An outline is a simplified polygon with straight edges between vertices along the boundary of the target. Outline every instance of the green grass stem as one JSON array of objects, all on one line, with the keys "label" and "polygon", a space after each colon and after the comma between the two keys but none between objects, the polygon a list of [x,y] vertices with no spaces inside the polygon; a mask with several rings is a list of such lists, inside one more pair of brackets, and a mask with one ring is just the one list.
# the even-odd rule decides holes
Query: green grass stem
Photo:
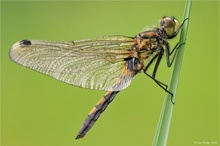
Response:
[{"label": "green grass stem", "polygon": [[[166,146],[171,122],[173,109],[174,106],[172,102],[171,101],[171,95],[168,93],[166,93],[164,102],[160,116],[160,118],[158,124],[153,142],[153,146]],[[173,69],[171,75],[170,80],[168,86],[168,90],[173,93],[173,100],[175,103],[175,97],[178,83],[181,67],[184,50],[185,45],[182,45],[178,50]],[[187,34],[188,24],[189,20],[187,20],[184,24],[180,33],[179,45],[180,44],[185,43]],[[191,0],[187,0],[186,2],[184,18],[183,19],[189,18],[191,6]]]}]

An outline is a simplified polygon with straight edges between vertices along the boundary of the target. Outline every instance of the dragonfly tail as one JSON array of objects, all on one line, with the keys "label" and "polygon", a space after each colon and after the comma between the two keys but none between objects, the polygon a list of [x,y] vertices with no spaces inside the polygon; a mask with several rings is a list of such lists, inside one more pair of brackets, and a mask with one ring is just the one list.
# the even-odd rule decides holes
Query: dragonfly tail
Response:
[{"label": "dragonfly tail", "polygon": [[84,121],[75,139],[79,139],[84,137],[86,134],[92,127],[101,114],[107,107],[112,101],[114,98],[119,92],[120,91],[110,91],[102,97],[91,111],[88,115],[86,119]]}]

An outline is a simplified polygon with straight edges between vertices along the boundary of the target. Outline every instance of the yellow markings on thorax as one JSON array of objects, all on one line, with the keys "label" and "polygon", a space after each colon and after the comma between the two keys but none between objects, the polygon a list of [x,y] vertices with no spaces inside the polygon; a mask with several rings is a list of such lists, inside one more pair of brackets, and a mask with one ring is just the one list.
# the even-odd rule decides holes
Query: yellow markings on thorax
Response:
[{"label": "yellow markings on thorax", "polygon": [[149,39],[143,39],[140,43],[139,47],[139,51],[141,48],[149,48],[149,47],[151,44],[151,40]]}]

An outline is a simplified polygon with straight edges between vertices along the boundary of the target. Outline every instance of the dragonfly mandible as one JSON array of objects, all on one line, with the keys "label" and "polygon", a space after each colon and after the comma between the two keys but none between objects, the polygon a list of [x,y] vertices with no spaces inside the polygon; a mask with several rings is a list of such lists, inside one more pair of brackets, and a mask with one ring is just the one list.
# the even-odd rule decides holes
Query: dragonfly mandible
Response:
[{"label": "dragonfly mandible", "polygon": [[[172,95],[172,93],[167,90],[167,85],[156,79],[157,70],[164,52],[166,56],[167,67],[170,67],[174,60],[178,49],[180,45],[178,43],[171,51],[167,40],[174,38],[179,32],[186,20],[180,25],[178,20],[174,17],[163,16],[160,22],[160,27],[155,26],[138,34],[134,37],[122,36],[118,35],[112,36],[104,36],[81,40],[71,41],[54,41],[32,40],[23,40],[16,43],[10,48],[10,59],[15,62],[21,65],[37,71],[50,76],[56,79],[79,87],[100,90],[104,90],[108,91],[98,102],[85,119],[75,139],[83,138],[91,128],[102,113],[119,92],[129,86],[134,76],[142,71],[156,82],[159,86]],[[156,61],[151,75],[146,72],[154,61]]]}]

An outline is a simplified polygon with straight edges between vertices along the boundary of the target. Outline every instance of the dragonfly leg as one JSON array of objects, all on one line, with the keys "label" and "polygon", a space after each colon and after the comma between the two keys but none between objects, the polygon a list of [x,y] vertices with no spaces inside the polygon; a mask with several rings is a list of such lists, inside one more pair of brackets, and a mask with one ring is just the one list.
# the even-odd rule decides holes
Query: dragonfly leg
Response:
[{"label": "dragonfly leg", "polygon": [[[164,50],[162,46],[157,49],[160,50],[161,50],[158,54],[153,57],[156,57],[152,59],[153,62],[157,57],[157,61],[154,68],[152,76],[150,76],[150,75],[146,73],[146,71],[144,73],[151,78],[163,89],[171,95],[171,101],[174,105],[173,98],[173,93],[172,93],[166,89],[169,87],[165,84],[159,81],[155,78],[159,64],[164,53]],[[183,43],[179,45],[178,42],[174,48],[173,48],[171,52],[170,53],[170,49],[169,44],[165,42],[165,47],[166,47],[165,51],[166,55],[167,66],[170,67],[171,67],[173,63],[177,53],[178,48],[179,48],[183,45],[186,43]],[[174,52],[174,55],[172,59],[170,59],[170,57]],[[147,66],[148,67],[151,65]],[[146,70],[146,68],[144,69]]]},{"label": "dragonfly leg", "polygon": [[173,98],[173,93],[168,90],[167,89],[168,86],[165,84],[161,82],[154,77],[153,77],[147,73],[145,72],[144,72],[147,76],[154,80],[156,84],[160,86],[164,91],[169,93],[171,96],[171,101],[174,105]]},{"label": "dragonfly leg", "polygon": [[110,91],[105,95],[103,96],[105,97],[102,97],[91,111],[87,117],[84,121],[83,124],[80,129],[75,139],[79,139],[84,137],[86,134],[92,127],[95,123],[96,121],[104,110],[105,110],[110,103],[119,92],[120,91]]},{"label": "dragonfly leg", "polygon": [[[173,63],[175,59],[177,52],[177,51],[181,46],[185,44],[185,43],[180,44],[179,46],[178,42],[174,48],[173,48],[171,52],[170,53],[170,48],[168,43],[165,44],[166,50],[165,49],[166,54],[166,58],[167,64],[168,67],[172,66]],[[173,53],[174,52],[173,58],[171,60],[170,57]]]},{"label": "dragonfly leg", "polygon": [[[152,58],[144,69],[143,68],[144,73],[156,82],[163,86],[165,86],[165,88],[166,90],[168,86],[165,84],[155,79],[155,78],[159,64],[163,55],[164,51],[165,50],[161,47],[160,51],[161,49],[161,51]],[[147,70],[155,60],[156,58],[157,60],[157,61],[154,68],[152,76],[151,74],[150,76],[147,72]]]},{"label": "dragonfly leg", "polygon": [[[174,105],[173,98],[173,93],[171,93],[171,92],[167,90],[168,86],[160,81],[156,79],[156,75],[158,68],[159,65],[161,61],[161,59],[164,53],[164,51],[163,47],[159,48],[161,51],[152,58],[148,64],[144,69],[144,73],[149,77],[154,80],[156,84],[160,86],[164,91],[168,92],[171,96],[171,101]],[[152,63],[155,59],[157,59],[156,63],[154,67],[154,69],[152,75],[149,75],[147,72],[147,70]]]}]

